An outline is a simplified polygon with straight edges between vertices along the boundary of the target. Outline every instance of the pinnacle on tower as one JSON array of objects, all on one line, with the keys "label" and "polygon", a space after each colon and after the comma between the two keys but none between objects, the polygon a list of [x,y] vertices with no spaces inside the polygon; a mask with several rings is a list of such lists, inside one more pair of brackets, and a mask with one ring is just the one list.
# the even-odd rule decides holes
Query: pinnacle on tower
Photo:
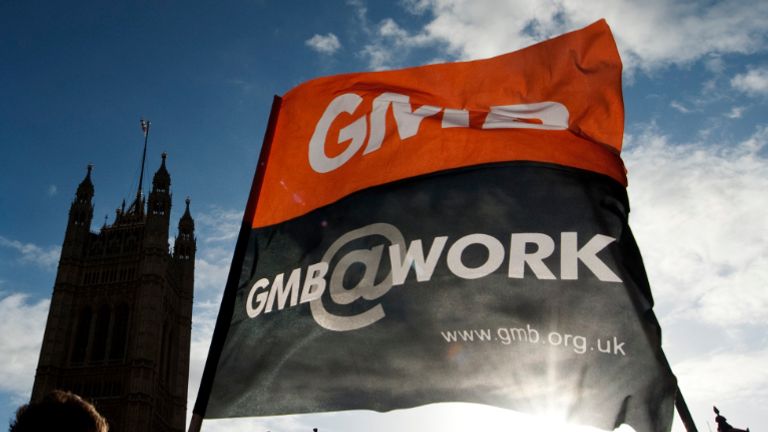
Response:
[{"label": "pinnacle on tower", "polygon": [[167,153],[163,152],[161,156],[162,158],[161,166],[154,175],[153,180],[153,190],[162,191],[168,191],[170,186],[171,181],[169,172],[167,171],[166,164]]},{"label": "pinnacle on tower", "polygon": [[180,219],[179,226],[179,232],[185,234],[192,234],[194,231],[194,221],[190,214],[190,210],[189,206],[191,201],[188,196],[185,200],[186,206],[184,213]]},{"label": "pinnacle on tower", "polygon": [[[148,216],[153,217],[159,215],[163,215],[166,219],[170,217],[171,203],[170,185],[171,183],[170,175],[166,167],[166,162],[167,154],[162,152],[162,160],[161,165],[154,175],[152,185],[152,189],[148,198]],[[167,226],[167,222],[164,224]]]},{"label": "pinnacle on tower", "polygon": [[185,211],[179,221],[178,228],[178,235],[177,235],[174,247],[174,256],[180,259],[193,261],[196,249],[194,234],[194,221],[190,213],[190,199],[188,196],[185,201],[186,205]]},{"label": "pinnacle on tower", "polygon": [[93,184],[91,180],[91,173],[93,168],[93,164],[88,164],[87,168],[87,172],[86,176],[79,185],[76,192],[76,201],[81,202],[85,202],[91,200],[94,194],[94,188]]},{"label": "pinnacle on tower", "polygon": [[93,214],[93,206],[91,202],[94,195],[94,186],[91,180],[91,174],[93,165],[89,164],[87,168],[87,173],[85,177],[78,186],[75,198],[71,205],[69,215],[69,224],[72,228],[76,226],[81,227],[87,231],[90,227]]}]

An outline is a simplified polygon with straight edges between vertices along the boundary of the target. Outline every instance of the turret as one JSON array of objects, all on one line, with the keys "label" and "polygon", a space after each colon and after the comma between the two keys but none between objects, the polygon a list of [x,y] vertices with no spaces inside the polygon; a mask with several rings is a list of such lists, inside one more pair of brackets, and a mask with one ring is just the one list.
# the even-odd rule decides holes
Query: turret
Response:
[{"label": "turret", "polygon": [[90,224],[92,219],[93,211],[92,199],[94,195],[94,187],[91,180],[91,176],[93,165],[89,164],[87,167],[87,173],[85,177],[78,186],[75,198],[71,205],[70,212],[69,225],[86,226],[90,229]]},{"label": "turret", "polygon": [[93,165],[89,164],[87,168],[87,172],[86,176],[79,185],[76,192],[75,198],[71,204],[63,249],[62,256],[74,254],[76,256],[81,252],[89,233],[93,215],[93,208],[92,199],[94,195],[94,188],[91,178],[91,174]]},{"label": "turret", "polygon": [[161,165],[154,175],[152,184],[152,188],[147,201],[147,239],[155,246],[162,247],[163,251],[167,252],[168,246],[167,242],[169,234],[169,229],[171,205],[171,198],[170,187],[171,179],[166,167],[166,161],[167,155],[163,152],[162,157]]},{"label": "turret", "polygon": [[[178,233],[175,240],[173,254],[173,258],[176,264],[181,271],[182,285],[184,287],[183,296],[191,299],[194,288],[194,271],[196,247],[196,241],[194,233],[194,221],[190,213],[190,200],[188,196],[185,201],[186,205],[185,211],[179,221],[178,228]],[[190,307],[185,313],[189,316],[190,324],[192,311]]]},{"label": "turret", "polygon": [[154,175],[152,189],[149,196],[147,212],[149,216],[156,215],[160,215],[169,216],[171,207],[171,201],[170,186],[171,182],[170,175],[166,167],[166,162],[167,154],[162,152],[162,159],[161,166]]},{"label": "turret", "polygon": [[178,226],[178,234],[175,241],[174,250],[174,258],[178,260],[188,260],[194,263],[194,259],[196,250],[196,241],[194,235],[194,221],[191,216],[189,207],[190,203],[189,197],[185,200],[186,208],[184,213],[180,219]]},{"label": "turret", "polygon": [[[181,302],[177,324],[181,336],[176,338],[181,348],[178,362],[182,367],[175,367],[178,381],[184,382],[189,374],[189,356],[191,339],[190,334],[192,322],[192,308],[194,292],[194,275],[196,244],[194,233],[194,221],[190,213],[190,200],[188,196],[185,201],[186,207],[184,213],[178,222],[178,232],[174,243],[173,264],[176,268],[176,273],[181,281],[179,295]],[[184,388],[181,400],[186,400],[186,392]],[[179,419],[183,425],[183,416]]]}]

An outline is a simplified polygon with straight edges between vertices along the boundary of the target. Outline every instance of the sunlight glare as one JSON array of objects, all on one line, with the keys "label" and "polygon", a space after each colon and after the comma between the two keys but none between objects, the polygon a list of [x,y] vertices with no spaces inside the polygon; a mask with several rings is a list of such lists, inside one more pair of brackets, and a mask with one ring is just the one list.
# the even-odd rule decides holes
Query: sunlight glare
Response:
[{"label": "sunlight glare", "polygon": [[[555,412],[537,415],[525,414],[513,411],[479,404],[459,403],[441,403],[420,408],[424,415],[424,427],[429,427],[442,432],[476,430],[486,432],[521,430],[533,430],[545,432],[598,432],[603,430],[593,427],[569,424],[565,420],[565,414]],[[621,432],[634,432],[633,428],[623,425],[615,430]],[[437,422],[433,420],[441,419]]]}]

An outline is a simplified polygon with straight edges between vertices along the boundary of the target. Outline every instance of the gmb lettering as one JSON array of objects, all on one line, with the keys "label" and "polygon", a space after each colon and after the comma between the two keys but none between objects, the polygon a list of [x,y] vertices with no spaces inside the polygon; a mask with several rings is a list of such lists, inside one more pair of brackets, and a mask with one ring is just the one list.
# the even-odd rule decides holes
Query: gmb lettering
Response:
[{"label": "gmb lettering", "polygon": [[[423,119],[442,113],[441,127],[445,129],[470,127],[469,112],[463,109],[456,109],[425,105],[413,110],[411,105],[409,96],[395,93],[383,93],[373,100],[370,113],[365,113],[338,131],[338,144],[349,143],[340,154],[330,157],[326,152],[326,143],[331,125],[343,113],[354,114],[363,101],[363,97],[354,93],[347,93],[335,97],[329,104],[316,125],[308,146],[309,165],[316,173],[327,173],[335,170],[346,163],[365,146],[361,155],[364,156],[380,149],[385,140],[386,123],[387,113],[391,108],[395,122],[395,127],[401,140],[405,140],[415,136]],[[536,103],[490,106],[481,129],[514,129],[519,128],[553,130],[563,130],[568,128],[569,111],[562,103],[550,101]]]},{"label": "gmb lettering", "polygon": [[[577,232],[562,232],[557,239],[543,233],[511,233],[505,240],[483,233],[471,233],[455,239],[439,235],[430,240],[412,239],[408,244],[397,227],[384,223],[375,223],[348,232],[335,240],[318,262],[269,277],[261,277],[249,285],[245,308],[248,317],[252,318],[308,303],[313,317],[317,324],[329,330],[340,331],[356,330],[369,325],[387,316],[380,302],[358,315],[334,315],[326,309],[323,303],[324,298],[342,306],[348,305],[361,299],[372,302],[384,296],[393,287],[403,285],[410,275],[418,282],[430,281],[438,262],[444,262],[451,273],[460,279],[480,279],[498,271],[503,265],[507,278],[518,279],[532,276],[541,280],[579,280],[580,263],[602,282],[621,283],[622,279],[597,255],[616,239],[606,235],[596,234],[580,247]],[[367,249],[354,249],[337,256],[344,246],[356,240],[372,236],[386,239],[389,245],[379,244]],[[463,258],[468,247],[485,249],[484,262],[467,265]],[[362,264],[364,270],[361,277],[354,287],[345,287],[343,283],[346,274],[353,265],[359,269]],[[559,245],[559,266],[553,268],[543,261],[555,253],[557,241]],[[382,278],[379,272],[383,263],[389,264],[389,272]]]}]

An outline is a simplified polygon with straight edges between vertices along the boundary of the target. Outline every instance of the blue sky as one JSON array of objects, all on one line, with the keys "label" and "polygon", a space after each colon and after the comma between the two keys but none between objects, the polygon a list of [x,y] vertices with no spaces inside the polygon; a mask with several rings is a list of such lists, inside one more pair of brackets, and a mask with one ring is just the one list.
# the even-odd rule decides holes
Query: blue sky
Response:
[{"label": "blue sky", "polygon": [[[625,64],[624,87],[626,123],[624,160],[628,168],[633,212],[629,219],[644,255],[664,333],[664,347],[701,431],[713,425],[711,407],[714,402],[738,427],[768,428],[764,408],[768,403],[768,289],[768,193],[768,3],[736,1],[577,1],[411,0],[380,2],[356,0],[268,2],[255,0],[222,2],[174,1],[101,2],[7,1],[0,3],[0,217],[0,413],[3,424],[30,392],[69,205],[88,163],[94,163],[95,204],[94,231],[124,198],[134,196],[138,182],[142,137],[138,122],[141,115],[153,121],[147,158],[149,176],[159,167],[160,153],[166,150],[174,195],[173,224],[180,217],[187,194],[199,229],[190,396],[193,401],[238,228],[273,97],[310,78],[343,72],[395,68],[434,62],[481,58],[514,50],[605,17],[612,28]],[[489,408],[450,406],[380,415],[360,413],[332,414],[206,423],[204,430],[362,430],[465,430],[479,426],[484,430],[503,430],[525,419]]]}]

